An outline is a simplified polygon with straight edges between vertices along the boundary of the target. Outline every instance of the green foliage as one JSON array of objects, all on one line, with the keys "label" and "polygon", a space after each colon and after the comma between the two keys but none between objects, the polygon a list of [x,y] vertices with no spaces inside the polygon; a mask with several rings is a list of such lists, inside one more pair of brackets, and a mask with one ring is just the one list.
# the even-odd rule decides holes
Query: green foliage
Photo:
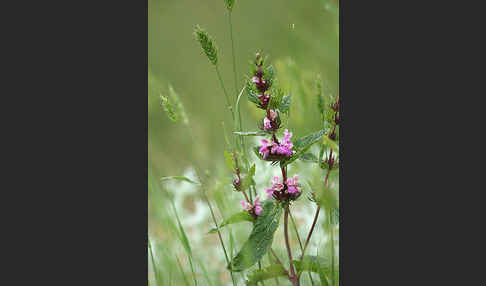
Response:
[{"label": "green foliage", "polygon": [[325,130],[320,130],[305,136],[297,139],[293,142],[294,148],[297,152],[293,154],[291,158],[283,162],[282,162],[281,166],[284,167],[298,159],[305,153],[306,153],[309,148],[320,139],[325,132]]},{"label": "green foliage", "polygon": [[[225,220],[219,225],[219,229],[220,229],[228,225],[232,224],[246,221],[250,222],[254,222],[254,218],[247,212],[249,211],[242,211],[237,213],[232,215],[232,216]],[[217,233],[218,229],[217,228],[213,228],[207,233],[210,234]]]},{"label": "green foliage", "polygon": [[273,90],[272,88],[270,100],[268,105],[268,109],[272,109],[274,110],[279,109],[282,102],[283,95],[283,91],[279,88],[274,88]]},{"label": "green foliage", "polygon": [[162,106],[170,120],[176,123],[180,120],[182,120],[184,124],[188,125],[188,119],[183,105],[178,95],[169,83],[168,92],[168,96],[164,96],[161,92],[160,97],[160,105]]},{"label": "green foliage", "polygon": [[279,108],[281,112],[289,112],[292,99],[290,94],[288,95],[283,96],[281,103]]},{"label": "green foliage", "polygon": [[206,31],[202,29],[199,25],[196,25],[195,29],[194,30],[194,35],[197,41],[200,43],[203,50],[206,55],[212,64],[216,66],[218,62],[217,49],[218,51],[217,47],[213,42],[212,36],[211,38]]},{"label": "green foliage", "polygon": [[183,122],[183,123],[187,125],[188,123],[188,119],[183,105],[181,101],[180,100],[179,96],[175,91],[172,86],[172,85],[169,84],[169,94],[174,103],[175,107],[175,110],[178,116]]},{"label": "green foliage", "polygon": [[257,91],[253,85],[253,84],[250,77],[249,79],[247,79],[245,84],[245,88],[247,95],[247,99],[251,102],[255,104],[259,104],[260,102],[260,101],[256,95],[257,93]]},{"label": "green foliage", "polygon": [[162,277],[159,270],[157,265],[155,262],[153,255],[152,245],[149,237],[148,240],[148,245],[151,261],[155,278],[155,281],[156,285],[162,285]]},{"label": "green foliage", "polygon": [[320,130],[299,138],[293,141],[294,148],[297,150],[301,150],[306,147],[316,142],[325,132],[325,130]]},{"label": "green foliage", "polygon": [[264,68],[264,78],[266,81],[269,88],[273,86],[274,80],[274,73],[275,75],[274,67],[271,65],[270,65]]},{"label": "green foliage", "polygon": [[201,183],[192,180],[186,177],[182,176],[170,176],[166,177],[162,177],[160,180],[160,181],[173,180],[179,180],[194,184],[199,184]]},{"label": "green foliage", "polygon": [[313,256],[307,255],[300,261],[294,260],[293,262],[295,266],[298,273],[305,271],[317,273],[319,275],[322,285],[326,285],[328,284],[326,276],[330,269],[329,261],[323,257],[319,256]]},{"label": "green foliage", "polygon": [[301,161],[314,163],[318,163],[318,159],[317,158],[314,154],[310,153],[303,153],[299,158]]},{"label": "green foliage", "polygon": [[282,208],[280,204],[273,200],[266,200],[262,202],[263,207],[262,214],[258,216],[258,218],[248,239],[244,244],[239,252],[232,260],[228,266],[228,269],[237,272],[247,269],[259,261],[271,246],[275,232],[278,227],[280,219]]},{"label": "green foliage", "polygon": [[167,97],[160,94],[160,103],[161,107],[163,107],[169,118],[171,120],[175,123],[179,122],[178,121],[178,117],[174,109],[174,107],[170,99]]},{"label": "green foliage", "polygon": [[235,0],[224,0],[225,3],[228,10],[231,12],[233,8]]},{"label": "green foliage", "polygon": [[248,274],[248,280],[246,281],[246,285],[249,286],[257,286],[258,282],[261,282],[265,280],[282,276],[286,276],[287,275],[286,271],[281,264],[273,264],[263,269],[254,270],[249,276]]}]

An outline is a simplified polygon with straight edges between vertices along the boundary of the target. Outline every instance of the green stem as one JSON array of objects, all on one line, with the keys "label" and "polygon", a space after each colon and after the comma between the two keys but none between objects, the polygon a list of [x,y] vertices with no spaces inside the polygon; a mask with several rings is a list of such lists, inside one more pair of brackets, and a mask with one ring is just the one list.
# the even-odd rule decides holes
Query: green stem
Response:
[{"label": "green stem", "polygon": [[335,269],[334,256],[335,258],[334,250],[334,232],[330,217],[331,217],[331,210],[329,210],[328,213],[329,228],[330,234],[330,238],[331,242],[330,246],[331,250],[331,285],[334,286],[335,286]]},{"label": "green stem", "polygon": [[161,285],[161,280],[160,273],[153,257],[153,253],[151,244],[150,239],[149,237],[148,239],[148,244],[150,252],[150,254],[152,265],[154,272],[155,284],[157,285]]},{"label": "green stem", "polygon": [[215,66],[216,71],[221,87],[222,88],[226,98],[227,106],[227,107],[231,112],[232,118],[234,122],[235,118],[233,108],[230,103],[229,97],[224,85],[223,81],[222,80],[218,66]]},{"label": "green stem", "polygon": [[[236,101],[238,97],[237,71],[235,56],[235,52],[233,35],[232,20],[232,12],[228,10],[228,19],[230,34],[232,53],[233,72],[234,78],[234,82]],[[242,127],[241,109],[239,105],[238,104],[238,109],[237,111],[238,115],[238,119],[239,131],[241,132],[243,128]],[[240,136],[240,143],[243,150],[244,155],[247,159],[247,154],[245,140],[244,136]]]}]

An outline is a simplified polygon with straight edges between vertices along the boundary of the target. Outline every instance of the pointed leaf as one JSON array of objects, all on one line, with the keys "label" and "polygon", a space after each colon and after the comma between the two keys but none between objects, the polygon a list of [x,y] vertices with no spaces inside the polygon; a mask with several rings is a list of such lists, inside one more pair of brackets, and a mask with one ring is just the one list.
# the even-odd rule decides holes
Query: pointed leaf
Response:
[{"label": "pointed leaf", "polygon": [[305,271],[318,273],[322,285],[327,285],[327,275],[330,270],[330,265],[329,260],[323,257],[319,256],[314,256],[306,255],[301,261],[293,260],[294,265],[298,273]]},{"label": "pointed leaf", "polygon": [[[232,224],[246,221],[251,222],[255,221],[254,220],[254,218],[246,211],[241,211],[241,212],[234,214],[230,217],[222,222],[219,227],[219,229],[220,229],[230,224]],[[215,233],[219,230],[217,228],[213,228],[207,233],[210,234]]]},{"label": "pointed leaf", "polygon": [[253,265],[261,259],[271,246],[275,232],[278,227],[282,209],[280,204],[274,200],[270,199],[263,201],[263,209],[262,213],[258,218],[250,235],[248,240],[245,242],[240,251],[232,260],[228,266],[228,269],[237,272],[245,270]]},{"label": "pointed leaf", "polygon": [[307,162],[318,163],[318,159],[317,158],[314,154],[310,153],[303,153],[300,157],[299,159],[305,162]]},{"label": "pointed leaf", "polygon": [[311,144],[315,143],[325,132],[325,130],[320,130],[315,132],[299,138],[294,141],[293,140],[294,147],[296,150],[300,150]]},{"label": "pointed leaf", "polygon": [[294,154],[293,154],[291,158],[283,162],[282,162],[281,166],[284,167],[293,162],[299,158],[310,149],[311,146],[318,141],[321,136],[325,133],[325,130],[320,130],[318,131],[303,137],[299,138],[293,142],[294,146],[294,149],[298,151]]},{"label": "pointed leaf", "polygon": [[273,264],[265,268],[253,271],[249,276],[248,274],[248,280],[246,281],[246,285],[249,286],[257,286],[257,283],[265,280],[282,276],[286,276],[287,275],[286,271],[281,264]]},{"label": "pointed leaf", "polygon": [[182,176],[170,176],[166,177],[162,177],[160,180],[162,181],[171,180],[178,180],[185,181],[189,183],[195,184],[199,184],[201,183],[192,180],[186,177]]}]

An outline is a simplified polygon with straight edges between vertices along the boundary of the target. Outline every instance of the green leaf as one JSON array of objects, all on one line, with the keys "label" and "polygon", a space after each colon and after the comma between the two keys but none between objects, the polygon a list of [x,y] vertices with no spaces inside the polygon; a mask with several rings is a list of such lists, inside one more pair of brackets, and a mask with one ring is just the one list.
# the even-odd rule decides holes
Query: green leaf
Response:
[{"label": "green leaf", "polygon": [[253,150],[255,154],[259,159],[263,159],[262,155],[259,153],[259,147],[257,146],[258,147],[253,147]]},{"label": "green leaf", "polygon": [[270,134],[264,131],[249,131],[247,132],[233,132],[234,134],[242,136],[265,136]]},{"label": "green leaf", "polygon": [[271,65],[269,65],[269,66],[265,68],[264,74],[264,78],[266,81],[269,88],[273,85],[274,77],[274,67]]},{"label": "green leaf", "polygon": [[258,216],[258,218],[250,235],[248,240],[244,244],[239,252],[232,260],[228,266],[229,270],[237,272],[247,269],[259,261],[271,246],[275,232],[278,227],[282,209],[280,204],[271,199],[263,201],[263,209],[262,214]]},{"label": "green leaf", "polygon": [[327,285],[328,282],[326,277],[330,270],[330,264],[328,260],[323,257],[319,256],[314,256],[306,255],[301,261],[293,260],[294,265],[298,273],[305,271],[318,273],[322,285]]},{"label": "green leaf", "polygon": [[284,113],[289,111],[291,103],[291,96],[290,94],[288,95],[283,96],[279,109],[280,109],[280,111]]},{"label": "green leaf", "polygon": [[192,180],[186,177],[182,176],[170,176],[166,177],[162,177],[160,180],[162,181],[171,180],[178,180],[185,181],[189,183],[195,184],[199,184],[201,183]]},{"label": "green leaf", "polygon": [[283,99],[283,93],[281,89],[277,88],[278,89],[273,89],[272,93],[271,91],[272,96],[271,97],[268,105],[268,109],[274,109],[272,110],[279,109]]},{"label": "green leaf", "polygon": [[318,163],[318,159],[317,158],[314,154],[310,153],[304,153],[298,158],[301,160],[305,162],[307,162]]},{"label": "green leaf", "polygon": [[291,158],[281,163],[281,166],[284,167],[293,162],[299,158],[304,154],[305,154],[310,147],[319,140],[319,139],[325,132],[325,130],[320,130],[318,131],[313,133],[300,138],[299,138],[293,142],[294,146],[294,149],[298,151],[294,154],[293,154]]},{"label": "green leaf", "polygon": [[296,150],[300,150],[306,147],[310,144],[312,144],[316,142],[324,133],[325,135],[325,130],[321,129],[321,130],[315,132],[299,138],[294,141],[293,142],[294,147]]},{"label": "green leaf", "polygon": [[[255,221],[254,220],[254,218],[247,212],[249,211],[241,211],[241,212],[234,214],[230,217],[222,222],[219,227],[219,229],[220,229],[230,224],[232,224],[246,221],[251,222]],[[207,233],[210,234],[218,232],[218,230],[217,228],[213,228]]]},{"label": "green leaf", "polygon": [[253,103],[258,105],[259,103],[260,105],[260,101],[256,95],[253,86],[253,84],[250,78],[246,81],[246,85],[245,87],[247,95],[248,100]]},{"label": "green leaf", "polygon": [[285,270],[281,264],[273,264],[265,268],[253,271],[249,276],[248,274],[248,280],[246,281],[246,285],[249,286],[257,286],[257,283],[265,280],[282,276],[286,276],[287,274]]}]

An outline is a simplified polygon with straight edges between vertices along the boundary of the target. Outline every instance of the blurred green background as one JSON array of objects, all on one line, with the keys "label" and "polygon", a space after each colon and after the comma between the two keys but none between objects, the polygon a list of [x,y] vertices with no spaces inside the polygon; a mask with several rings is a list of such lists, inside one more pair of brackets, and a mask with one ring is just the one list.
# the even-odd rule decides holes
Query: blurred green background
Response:
[{"label": "blurred green background", "polygon": [[[223,0],[148,0],[148,57],[149,71],[148,117],[149,125],[149,235],[155,255],[155,263],[161,271],[161,285],[184,285],[184,272],[191,276],[185,248],[178,242],[180,238],[174,218],[174,212],[167,199],[167,191],[172,195],[183,226],[187,231],[194,256],[197,275],[203,277],[200,285],[232,285],[228,273],[225,269],[224,257],[218,243],[217,236],[205,234],[212,225],[207,206],[203,203],[199,188],[187,183],[175,183],[161,184],[159,180],[162,176],[185,175],[195,178],[191,167],[197,163],[212,179],[215,187],[208,190],[220,221],[222,215],[228,215],[239,210],[239,196],[227,185],[232,175],[225,169],[223,152],[224,146],[223,120],[229,132],[232,126],[230,113],[225,110],[225,99],[217,78],[215,70],[201,50],[199,43],[194,40],[193,29],[197,23],[213,37],[219,49],[219,64],[225,86],[233,101],[235,93],[231,48],[227,11]],[[324,84],[324,92],[337,94],[339,79],[339,13],[337,0],[278,1],[274,0],[236,0],[232,15],[237,75],[238,92],[242,88],[256,51],[260,51],[269,56],[268,60],[276,69],[276,76],[286,93],[292,93],[293,99],[288,127],[296,138],[319,129],[323,126],[316,107],[315,75],[320,74]],[[161,108],[159,94],[166,94],[169,82],[180,97],[188,117],[195,140],[190,139],[187,128],[181,123],[174,124]],[[244,95],[240,104],[244,130],[257,130],[256,124],[262,117],[262,112],[249,103]],[[236,226],[233,234],[236,249],[240,246],[249,232],[249,226]],[[272,174],[261,174],[260,194]],[[305,210],[299,219],[304,223],[308,220]],[[299,164],[295,168],[300,171],[310,167]],[[262,170],[266,166],[257,164],[257,172]],[[149,278],[154,276],[153,270],[149,270]],[[254,141],[248,140],[247,145],[255,145]],[[209,250],[213,257],[206,257]],[[308,174],[312,175],[314,171],[309,169]],[[301,235],[305,235],[306,224]]]}]

